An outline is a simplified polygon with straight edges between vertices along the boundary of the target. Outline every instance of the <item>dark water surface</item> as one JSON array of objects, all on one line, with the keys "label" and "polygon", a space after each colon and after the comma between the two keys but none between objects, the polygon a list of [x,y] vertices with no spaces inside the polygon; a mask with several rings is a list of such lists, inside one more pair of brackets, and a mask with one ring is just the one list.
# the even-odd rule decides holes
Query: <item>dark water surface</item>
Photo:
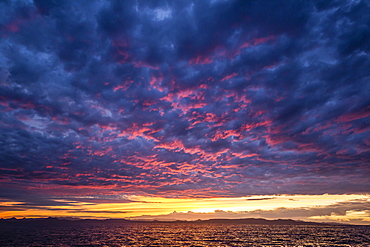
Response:
[{"label": "dark water surface", "polygon": [[11,223],[1,222],[0,227],[0,246],[370,246],[370,226],[338,226],[272,225],[223,224],[191,223],[126,223],[104,222],[80,222],[67,222],[55,224],[19,223]]}]

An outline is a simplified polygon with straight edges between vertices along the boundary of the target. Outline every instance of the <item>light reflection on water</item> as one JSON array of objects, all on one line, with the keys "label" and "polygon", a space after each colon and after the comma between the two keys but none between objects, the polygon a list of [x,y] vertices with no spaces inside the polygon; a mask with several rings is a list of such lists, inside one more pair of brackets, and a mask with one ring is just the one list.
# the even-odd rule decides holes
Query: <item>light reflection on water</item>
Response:
[{"label": "light reflection on water", "polygon": [[263,225],[188,223],[127,223],[103,222],[65,222],[52,225],[32,224],[1,224],[0,235],[0,246],[195,246],[317,246],[370,246],[370,226],[271,226]]}]

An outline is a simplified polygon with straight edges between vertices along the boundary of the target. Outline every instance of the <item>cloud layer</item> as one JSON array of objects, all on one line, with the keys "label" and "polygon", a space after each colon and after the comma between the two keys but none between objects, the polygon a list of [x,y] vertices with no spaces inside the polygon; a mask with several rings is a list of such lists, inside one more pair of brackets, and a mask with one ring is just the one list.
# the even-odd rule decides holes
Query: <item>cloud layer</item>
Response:
[{"label": "cloud layer", "polygon": [[30,201],[31,196],[14,191],[31,191],[36,198],[72,195],[127,194],[175,197],[213,197],[284,194],[370,193],[370,157],[370,69],[370,3],[366,1],[288,1],[283,4],[273,1],[57,1],[36,0],[32,1],[1,1],[0,6],[0,166],[1,199]]},{"label": "cloud layer", "polygon": [[309,221],[334,222],[342,221],[342,223],[359,224],[368,224],[370,213],[369,209],[370,203],[366,198],[365,200],[356,200],[344,202],[341,202],[326,206],[290,208],[281,207],[271,210],[259,210],[235,212],[231,211],[217,210],[213,212],[206,213],[187,211],[189,212],[178,212],[174,211],[173,213],[160,215],[144,215],[136,217],[132,217],[129,219],[138,220],[159,220],[163,221],[180,220],[192,220],[227,219],[256,218],[275,219],[295,219]]}]

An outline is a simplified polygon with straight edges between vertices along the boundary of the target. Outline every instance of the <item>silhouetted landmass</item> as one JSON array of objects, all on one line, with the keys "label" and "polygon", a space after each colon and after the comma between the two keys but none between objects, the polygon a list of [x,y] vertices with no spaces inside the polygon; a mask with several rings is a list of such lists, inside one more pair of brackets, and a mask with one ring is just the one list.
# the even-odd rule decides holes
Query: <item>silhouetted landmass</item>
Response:
[{"label": "silhouetted landmass", "polygon": [[212,224],[212,223],[219,224],[240,224],[263,225],[345,225],[347,224],[331,223],[322,223],[314,222],[300,221],[289,219],[267,220],[268,219],[258,218],[232,219],[218,219],[202,220],[190,221],[178,220],[170,221],[148,220],[138,220],[116,219],[106,219],[102,220],[96,219],[90,219],[68,218],[56,218],[51,217],[47,218],[35,218],[25,219],[27,218],[19,219],[14,218],[8,219],[0,219],[0,223],[10,223],[21,224],[23,223],[28,224],[53,225],[57,224],[90,222],[95,223],[103,222],[124,224],[127,223],[158,223],[181,223],[185,224],[190,223],[195,224],[193,223],[205,224],[203,223]]}]

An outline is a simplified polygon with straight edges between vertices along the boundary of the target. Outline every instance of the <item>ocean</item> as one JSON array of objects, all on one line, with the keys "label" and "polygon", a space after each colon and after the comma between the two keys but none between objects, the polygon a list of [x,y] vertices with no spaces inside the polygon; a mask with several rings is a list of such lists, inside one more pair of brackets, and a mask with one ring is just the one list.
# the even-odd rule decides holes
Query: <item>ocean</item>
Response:
[{"label": "ocean", "polygon": [[295,246],[370,246],[370,226],[354,226],[304,225],[261,225],[239,224],[199,223],[175,223],[152,222],[140,223],[127,223],[96,221],[63,221],[54,223],[36,222],[0,222],[0,246],[195,246]]}]

